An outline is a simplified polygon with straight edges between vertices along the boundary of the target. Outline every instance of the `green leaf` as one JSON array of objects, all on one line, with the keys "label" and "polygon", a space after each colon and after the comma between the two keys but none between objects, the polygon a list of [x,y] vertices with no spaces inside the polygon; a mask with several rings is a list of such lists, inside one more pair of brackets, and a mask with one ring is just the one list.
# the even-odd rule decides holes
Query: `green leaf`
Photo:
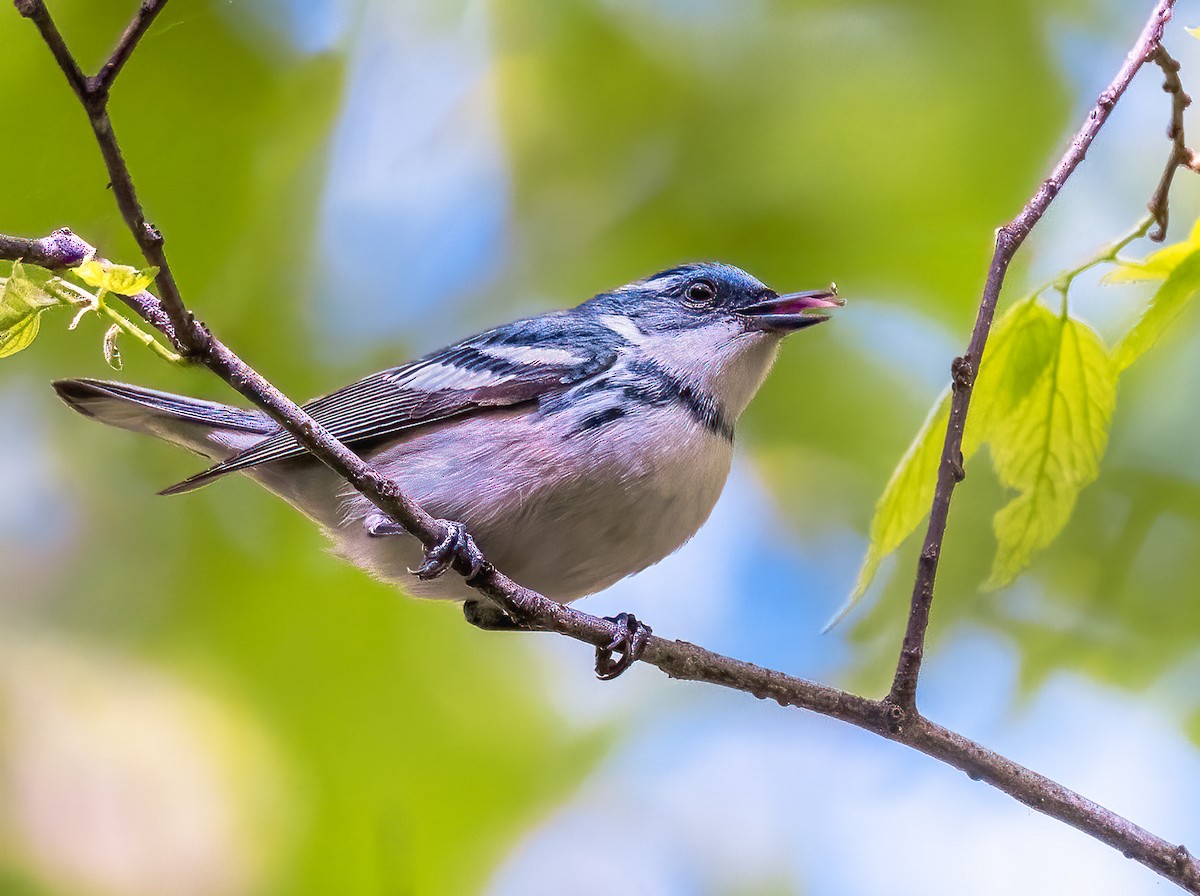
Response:
[{"label": "green leaf", "polygon": [[147,289],[158,272],[158,268],[153,267],[142,270],[126,265],[117,265],[101,260],[91,260],[76,267],[71,270],[85,282],[93,287],[122,295],[133,296]]},{"label": "green leaf", "polygon": [[1119,371],[1125,370],[1158,341],[1169,327],[1179,316],[1200,287],[1200,243],[1193,248],[1193,252],[1176,265],[1155,294],[1141,317],[1114,350],[1114,359]]},{"label": "green leaf", "polygon": [[[987,587],[996,588],[1012,580],[1065,526],[1079,490],[1096,477],[1115,400],[1117,369],[1096,334],[1080,322],[1055,314],[1031,297],[1014,305],[996,322],[975,387],[963,441],[964,464],[983,444],[990,444],[993,462],[1003,484],[1022,492],[994,518],[1000,546]],[[870,544],[852,593],[829,626],[843,618],[865,594],[883,559],[899,547],[927,515],[932,502],[949,410],[949,393],[943,393],[894,472],[877,505],[870,532]]]},{"label": "green leaf", "polygon": [[14,262],[10,276],[4,281],[0,296],[0,358],[7,357],[25,349],[35,340],[40,328],[40,315],[47,308],[60,304],[61,300],[43,287],[52,276],[46,271],[32,266],[27,268],[19,262]]},{"label": "green leaf", "polygon": [[[949,392],[944,392],[939,398],[893,473],[876,507],[870,530],[870,543],[853,590],[845,603],[827,626],[832,627],[854,608],[869,587],[882,561],[902,544],[928,514],[936,487],[937,470],[949,414]],[[1046,351],[1027,344],[1029,339],[1044,344],[1048,337],[1042,322],[1042,309],[1031,298],[1015,305],[997,321],[986,352],[964,436],[963,449],[964,464],[986,439],[990,421],[1006,417],[1012,413],[1013,405],[1029,392],[1045,364],[1038,360]],[[1002,369],[1008,372],[1002,379],[997,373]]]},{"label": "green leaf", "polygon": [[1015,304],[997,321],[987,347],[974,389],[972,405],[964,437],[964,455],[970,457],[983,443],[1006,436],[1006,427],[1015,416],[1021,413],[1024,403],[1043,375],[1060,337],[1061,320],[1031,297]]},{"label": "green leaf", "polygon": [[36,313],[27,317],[10,329],[0,331],[0,358],[4,358],[15,354],[25,349],[35,340],[40,328],[40,313]]},{"label": "green leaf", "polygon": [[32,315],[36,315],[46,308],[59,304],[61,300],[43,287],[48,280],[42,276],[49,274],[39,268],[23,266],[20,262],[14,262],[11,274],[4,283],[0,295],[0,333],[15,327]]},{"label": "green leaf", "polygon": [[997,554],[985,588],[994,589],[1007,584],[1029,564],[1035,554],[1053,541],[1069,518],[1080,490],[1097,477],[1115,404],[1118,369],[1097,334],[1081,322],[1054,314],[1039,304],[1029,303],[1013,332],[1013,354],[994,367],[993,400],[981,422],[981,438],[989,443],[994,466],[1002,484],[1021,493],[997,513],[993,523],[998,541]]},{"label": "green leaf", "polygon": [[848,614],[864,595],[874,578],[883,559],[897,549],[916,528],[929,512],[935,491],[937,471],[949,415],[949,391],[942,394],[894,471],[876,507],[870,530],[870,543],[853,590],[843,605],[826,626],[826,632]]}]

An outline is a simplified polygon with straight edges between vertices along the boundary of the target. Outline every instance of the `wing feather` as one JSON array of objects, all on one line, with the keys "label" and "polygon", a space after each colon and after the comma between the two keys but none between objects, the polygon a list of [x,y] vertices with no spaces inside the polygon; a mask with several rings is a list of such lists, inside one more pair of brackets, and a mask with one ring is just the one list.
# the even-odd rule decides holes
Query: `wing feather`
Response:
[{"label": "wing feather", "polygon": [[[585,329],[581,335],[576,322],[570,330],[570,341],[564,340],[565,313],[532,319],[480,334],[400,367],[379,372],[304,405],[305,412],[346,445],[380,439],[454,417],[531,402],[603,372],[615,362],[618,339],[609,328]],[[227,473],[301,456],[307,451],[289,433],[278,429],[258,443],[219,464],[161,492],[165,495],[189,491]]]}]

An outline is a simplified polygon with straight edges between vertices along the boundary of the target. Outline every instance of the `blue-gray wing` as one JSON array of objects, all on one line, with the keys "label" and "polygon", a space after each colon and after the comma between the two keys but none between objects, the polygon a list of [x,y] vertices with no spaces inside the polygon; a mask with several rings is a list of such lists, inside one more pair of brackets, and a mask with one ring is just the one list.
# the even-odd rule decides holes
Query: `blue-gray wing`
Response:
[{"label": "blue-gray wing", "polygon": [[[620,338],[606,327],[586,327],[568,317],[569,312],[523,321],[477,335],[407,364],[377,373],[304,405],[305,411],[341,442],[351,444],[381,440],[429,424],[469,414],[529,403],[601,373],[614,363]],[[227,473],[301,456],[307,451],[288,432],[278,429],[250,448],[162,492],[166,495],[189,491]]]}]

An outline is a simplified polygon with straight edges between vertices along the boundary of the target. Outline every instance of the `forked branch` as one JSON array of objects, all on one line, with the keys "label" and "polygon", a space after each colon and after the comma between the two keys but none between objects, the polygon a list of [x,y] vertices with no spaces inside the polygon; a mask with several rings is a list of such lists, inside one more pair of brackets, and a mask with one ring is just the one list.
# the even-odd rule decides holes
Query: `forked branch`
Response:
[{"label": "forked branch", "polygon": [[[1054,200],[1080,162],[1116,104],[1140,69],[1148,62],[1165,57],[1161,44],[1164,29],[1171,17],[1175,0],[1159,0],[1139,37],[1109,86],[1103,91],[1056,167],[1015,219],[997,231],[994,252],[985,283],[967,353],[955,359],[951,367],[953,395],[928,526],[919,557],[907,627],[888,701],[911,713],[916,713],[916,695],[934,591],[934,585],[954,489],[964,477],[962,447],[970,400],[1007,270],[1019,248]],[[1179,116],[1177,148],[1182,142],[1182,90],[1174,91],[1174,114]],[[1160,225],[1166,227],[1166,193],[1160,201]],[[1166,190],[1178,164],[1167,163]]]}]

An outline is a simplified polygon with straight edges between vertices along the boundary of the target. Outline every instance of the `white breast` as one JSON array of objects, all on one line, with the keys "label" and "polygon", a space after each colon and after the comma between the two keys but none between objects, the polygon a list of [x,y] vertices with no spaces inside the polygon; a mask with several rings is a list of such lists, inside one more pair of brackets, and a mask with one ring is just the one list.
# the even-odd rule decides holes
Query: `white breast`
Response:
[{"label": "white breast", "polygon": [[[634,439],[629,427],[605,426],[564,439],[568,419],[527,410],[486,415],[425,430],[371,458],[430,513],[464,522],[490,560],[519,582],[564,603],[599,590],[662,559],[686,542],[709,516],[730,471],[731,443],[667,408],[651,408],[639,421]],[[474,594],[455,575],[422,584],[406,571],[420,563],[419,545],[410,537],[369,538],[361,522],[375,509],[354,492],[344,496],[342,521],[332,532],[339,553],[376,574],[422,596],[464,599]]]}]

